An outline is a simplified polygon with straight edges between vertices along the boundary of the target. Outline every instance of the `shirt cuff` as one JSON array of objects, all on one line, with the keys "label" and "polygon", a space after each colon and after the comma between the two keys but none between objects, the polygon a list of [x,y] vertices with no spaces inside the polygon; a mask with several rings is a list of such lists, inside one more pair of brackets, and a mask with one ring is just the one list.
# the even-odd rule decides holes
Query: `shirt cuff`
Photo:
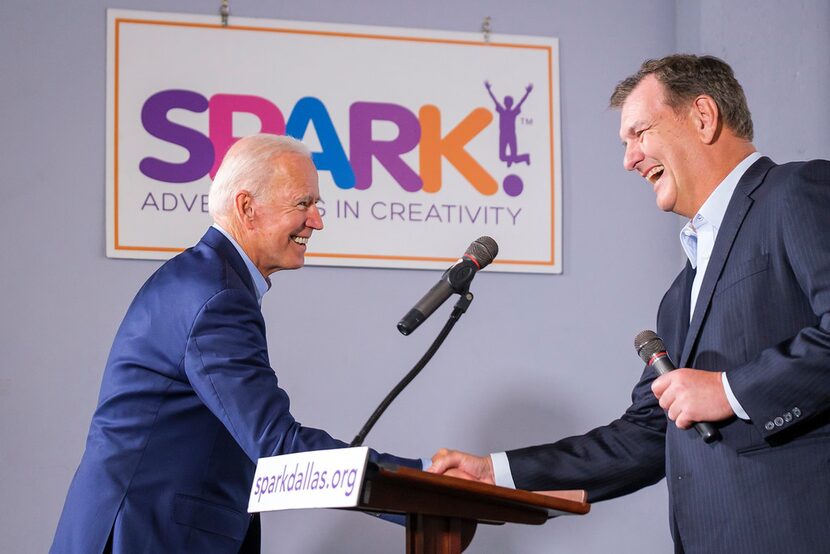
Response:
[{"label": "shirt cuff", "polygon": [[510,469],[509,462],[506,453],[507,452],[491,453],[490,457],[493,465],[494,479],[496,485],[499,486],[514,489],[516,488]]},{"label": "shirt cuff", "polygon": [[421,458],[422,470],[427,470],[432,464],[431,458]]},{"label": "shirt cuff", "polygon": [[736,416],[743,420],[749,421],[751,419],[739,402],[735,396],[729,384],[727,377],[726,372],[721,372],[722,380],[722,384],[728,401]]}]

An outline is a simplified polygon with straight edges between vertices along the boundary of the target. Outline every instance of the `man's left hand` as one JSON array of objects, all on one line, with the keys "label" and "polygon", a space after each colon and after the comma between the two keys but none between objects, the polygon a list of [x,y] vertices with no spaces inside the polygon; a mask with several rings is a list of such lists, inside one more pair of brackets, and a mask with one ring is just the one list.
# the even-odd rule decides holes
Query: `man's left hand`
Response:
[{"label": "man's left hand", "polygon": [[687,429],[697,422],[718,422],[734,415],[723,388],[721,372],[705,371],[688,368],[680,368],[659,377],[652,383],[652,390],[670,419],[675,422],[678,428]]}]

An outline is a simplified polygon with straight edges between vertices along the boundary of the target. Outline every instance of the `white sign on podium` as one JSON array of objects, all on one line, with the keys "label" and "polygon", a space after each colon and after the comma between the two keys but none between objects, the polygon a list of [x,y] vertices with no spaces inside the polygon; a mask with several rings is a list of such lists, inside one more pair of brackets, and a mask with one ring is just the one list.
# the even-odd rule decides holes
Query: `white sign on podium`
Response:
[{"label": "white sign on podium", "polygon": [[259,459],[250,495],[248,513],[279,510],[307,508],[334,508],[357,507],[368,459],[368,447],[338,449],[303,452]]}]

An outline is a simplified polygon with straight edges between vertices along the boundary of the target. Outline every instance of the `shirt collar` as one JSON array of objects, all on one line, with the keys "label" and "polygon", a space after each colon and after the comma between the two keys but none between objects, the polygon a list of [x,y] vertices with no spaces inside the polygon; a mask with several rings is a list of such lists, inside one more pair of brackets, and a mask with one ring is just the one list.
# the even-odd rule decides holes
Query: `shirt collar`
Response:
[{"label": "shirt collar", "polygon": [[680,233],[680,241],[685,253],[693,268],[697,265],[696,255],[697,251],[696,244],[697,230],[706,225],[711,225],[713,233],[716,236],[732,196],[741,178],[751,165],[763,156],[758,152],[753,152],[741,161],[724,179],[714,190],[703,204],[698,212],[683,228]]},{"label": "shirt collar", "polygon": [[270,280],[264,277],[242,248],[230,234],[217,223],[214,223],[212,226],[224,235],[231,243],[240,255],[248,270],[254,284],[257,301],[261,306],[262,296],[269,290],[271,285]]}]

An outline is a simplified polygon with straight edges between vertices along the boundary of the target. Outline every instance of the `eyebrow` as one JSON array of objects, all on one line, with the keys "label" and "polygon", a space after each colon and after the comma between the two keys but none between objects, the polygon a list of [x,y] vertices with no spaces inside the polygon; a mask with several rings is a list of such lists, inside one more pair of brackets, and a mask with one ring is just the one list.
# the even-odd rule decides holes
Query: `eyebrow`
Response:
[{"label": "eyebrow", "polygon": [[296,203],[314,203],[318,202],[322,199],[319,197],[315,200],[314,196],[310,195],[311,194],[307,194],[295,199]]},{"label": "eyebrow", "polygon": [[623,146],[627,145],[624,137],[628,137],[635,136],[638,129],[644,129],[652,126],[654,122],[645,120],[637,120],[631,125],[626,129],[625,134],[620,136]]},{"label": "eyebrow", "polygon": [[646,122],[642,120],[639,120],[634,122],[631,126],[629,126],[626,130],[627,135],[625,136],[636,134],[636,129],[641,128],[639,127],[647,126]]}]

